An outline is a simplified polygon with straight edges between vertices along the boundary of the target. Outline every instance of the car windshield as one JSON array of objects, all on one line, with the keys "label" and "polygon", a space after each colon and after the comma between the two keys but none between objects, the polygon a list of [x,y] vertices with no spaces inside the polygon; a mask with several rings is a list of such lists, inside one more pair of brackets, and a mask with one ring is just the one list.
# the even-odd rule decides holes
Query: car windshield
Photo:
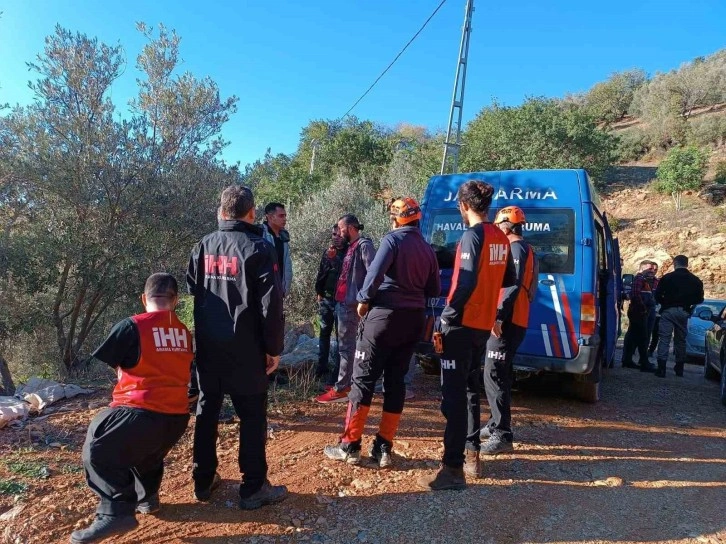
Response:
[{"label": "car windshield", "polygon": [[[539,263],[539,273],[574,274],[574,211],[567,209],[528,209],[524,209],[527,220],[524,230],[525,240],[534,247]],[[440,266],[443,268],[452,267],[457,244],[466,228],[458,210],[436,210],[427,235],[439,258]],[[491,209],[489,217],[494,218],[498,209]]]}]

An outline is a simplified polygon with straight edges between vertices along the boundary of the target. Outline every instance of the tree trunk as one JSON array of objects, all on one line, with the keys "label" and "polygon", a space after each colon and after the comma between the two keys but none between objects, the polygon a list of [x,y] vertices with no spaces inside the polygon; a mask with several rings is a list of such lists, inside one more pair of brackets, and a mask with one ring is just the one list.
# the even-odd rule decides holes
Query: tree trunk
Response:
[{"label": "tree trunk", "polygon": [[11,396],[15,394],[15,386],[7,363],[0,353],[0,396]]}]

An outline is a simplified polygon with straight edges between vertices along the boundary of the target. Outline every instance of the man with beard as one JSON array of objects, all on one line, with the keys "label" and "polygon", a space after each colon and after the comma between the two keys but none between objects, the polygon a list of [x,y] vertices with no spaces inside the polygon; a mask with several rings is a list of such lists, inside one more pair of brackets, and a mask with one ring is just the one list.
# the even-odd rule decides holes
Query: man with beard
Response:
[{"label": "man with beard", "polygon": [[509,241],[504,233],[490,222],[487,216],[494,192],[493,187],[485,182],[472,180],[465,183],[459,188],[457,197],[464,224],[469,228],[464,233],[458,246],[449,296],[437,327],[442,336],[441,370],[442,390],[441,410],[446,420],[442,466],[436,474],[420,478],[416,485],[427,490],[465,489],[464,466],[466,460],[468,474],[479,474],[480,412],[479,397],[482,359],[490,333],[502,334],[502,322],[496,317],[500,288],[514,285],[516,277]]}]

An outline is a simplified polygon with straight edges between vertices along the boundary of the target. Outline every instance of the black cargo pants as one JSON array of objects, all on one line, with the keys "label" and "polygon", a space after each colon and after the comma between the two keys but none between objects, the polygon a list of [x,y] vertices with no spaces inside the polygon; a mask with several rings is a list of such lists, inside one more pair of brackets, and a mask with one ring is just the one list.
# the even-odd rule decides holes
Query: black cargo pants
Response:
[{"label": "black cargo pants", "polygon": [[467,327],[450,327],[444,331],[444,352],[441,356],[441,371],[442,393],[441,411],[446,420],[444,435],[444,446],[443,463],[450,467],[457,468],[463,466],[465,449],[478,451],[480,446],[480,393],[481,361],[491,332]]},{"label": "black cargo pants", "polygon": [[502,337],[491,335],[488,340],[486,350],[483,377],[485,391],[491,414],[488,424],[492,436],[496,436],[510,442],[514,439],[511,427],[511,392],[513,380],[513,359],[526,334],[526,328],[507,322],[502,325]]},{"label": "black cargo pants", "polygon": [[189,415],[170,415],[131,407],[116,407],[103,409],[90,423],[82,452],[82,459],[88,484],[101,500],[97,510],[99,514],[118,516],[133,515],[137,504],[158,493],[163,475],[163,459],[183,435],[189,420]]}]

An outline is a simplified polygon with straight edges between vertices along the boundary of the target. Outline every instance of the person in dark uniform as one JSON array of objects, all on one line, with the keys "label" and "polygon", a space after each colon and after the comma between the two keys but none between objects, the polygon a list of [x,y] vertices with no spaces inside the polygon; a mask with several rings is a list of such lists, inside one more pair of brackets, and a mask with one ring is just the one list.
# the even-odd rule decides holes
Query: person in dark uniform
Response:
[{"label": "person in dark uniform", "polygon": [[514,285],[502,289],[497,310],[497,320],[502,322],[502,335],[491,334],[487,343],[483,375],[485,391],[491,414],[489,421],[482,429],[480,436],[486,440],[480,447],[480,453],[489,455],[512,450],[513,434],[511,428],[511,392],[513,377],[513,361],[516,353],[526,334],[529,319],[530,301],[536,291],[537,286],[536,269],[536,258],[533,248],[523,240],[523,230],[526,220],[524,212],[518,206],[508,206],[498,212],[494,222],[509,239],[516,276]]},{"label": "person in dark uniform", "polygon": [[178,286],[175,278],[169,274],[157,273],[148,278],[141,298],[146,312],[123,320],[114,326],[108,337],[92,356],[117,370],[118,378],[110,406],[95,416],[89,426],[82,456],[87,482],[100,499],[95,520],[88,528],[72,532],[70,541],[74,544],[95,542],[130,531],[139,526],[134,513],[152,514],[160,509],[158,492],[163,476],[163,462],[166,455],[182,436],[189,421],[187,391],[193,354],[191,334],[174,312],[178,299]]},{"label": "person in dark uniform", "polygon": [[362,434],[374,393],[376,381],[383,375],[385,386],[381,421],[370,451],[371,458],[382,468],[392,465],[393,442],[405,403],[405,375],[415,348],[421,338],[424,326],[426,299],[440,294],[439,270],[434,251],[424,239],[419,228],[421,209],[413,197],[394,200],[390,207],[392,230],[383,237],[379,248],[368,270],[362,287],[357,294],[358,312],[362,319],[355,351],[352,385],[343,433],[338,444],[324,447],[324,454],[329,458],[356,464],[360,461]]},{"label": "person in dark uniform", "polygon": [[655,301],[661,305],[659,329],[659,340],[657,348],[657,368],[655,375],[661,378],[666,377],[666,366],[671,339],[673,338],[675,361],[675,374],[679,377],[683,376],[684,365],[686,361],[686,339],[688,319],[695,306],[704,301],[704,290],[702,281],[688,270],[688,258],[683,255],[678,255],[673,259],[674,271],[664,275],[658,284],[655,294]]},{"label": "person in dark uniform", "polygon": [[[657,285],[654,270],[655,262],[648,260],[642,260],[639,266],[639,270],[633,281],[630,297],[630,301],[627,314],[629,319],[628,329],[625,335],[623,344],[622,367],[639,369],[643,372],[655,372],[655,367],[649,362],[647,352],[651,331],[655,321],[656,305],[653,293]],[[637,349],[639,360],[637,364],[633,361],[633,356]]]},{"label": "person in dark uniform", "polygon": [[[660,307],[657,303],[655,309],[655,315],[652,330],[650,334],[650,337],[648,349],[648,353],[647,353],[649,357],[653,356],[657,347],[658,340],[659,334],[660,312]],[[653,272],[654,278],[658,274],[659,266],[655,261],[653,264]],[[657,290],[657,282],[660,280],[656,277],[656,285],[653,294],[655,294],[655,290]]]},{"label": "person in dark uniform", "polygon": [[339,352],[336,348],[335,357],[337,362],[334,371],[330,372],[329,363],[331,334],[335,331],[337,341],[336,310],[335,291],[342,267],[343,259],[347,250],[347,245],[342,237],[337,224],[332,227],[330,246],[323,252],[315,282],[315,288],[318,305],[318,321],[320,329],[319,338],[319,356],[315,374],[317,379],[328,378],[328,384],[332,386],[335,382],[339,371],[340,359]]},{"label": "person in dark uniform", "polygon": [[272,486],[268,480],[266,456],[268,375],[277,368],[283,347],[283,296],[274,248],[263,239],[262,228],[253,224],[255,214],[253,193],[247,187],[229,186],[222,192],[219,213],[219,230],[204,237],[192,251],[187,274],[187,283],[190,294],[194,296],[194,315],[197,375],[200,393],[197,407],[193,454],[194,493],[197,500],[207,501],[220,481],[216,448],[218,420],[224,395],[228,393],[240,421],[239,434],[239,467],[242,477],[239,493],[239,506],[243,509],[252,509],[283,500],[288,492],[284,486]]},{"label": "person in dark uniform", "polygon": [[516,277],[509,241],[504,233],[486,219],[494,191],[493,187],[485,182],[472,180],[465,183],[459,188],[457,197],[463,221],[468,228],[464,233],[458,246],[449,296],[437,327],[444,338],[441,359],[442,400],[441,410],[446,420],[442,466],[438,473],[418,479],[417,486],[427,490],[462,489],[466,487],[464,463],[468,474],[479,474],[480,422],[480,410],[479,399],[482,358],[491,332],[501,335],[502,322],[496,318],[500,288],[515,285]]}]

